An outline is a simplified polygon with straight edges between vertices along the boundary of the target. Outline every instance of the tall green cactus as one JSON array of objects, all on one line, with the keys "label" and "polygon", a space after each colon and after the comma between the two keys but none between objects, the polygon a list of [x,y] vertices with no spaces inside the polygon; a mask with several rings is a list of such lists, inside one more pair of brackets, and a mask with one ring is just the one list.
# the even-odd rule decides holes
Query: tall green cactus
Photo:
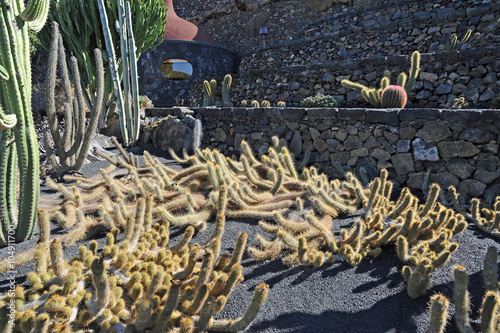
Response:
[{"label": "tall green cactus", "polygon": [[[126,1],[126,9],[123,0],[119,0],[118,11],[118,21],[116,21],[116,27],[119,31],[122,68],[123,75],[120,75],[115,55],[115,50],[105,7],[104,0],[99,0],[98,4],[107,52],[107,61],[108,59],[114,89],[115,99],[119,111],[120,125],[123,141],[125,146],[130,146],[135,144],[139,138],[140,126],[139,101],[137,67],[136,47],[132,27],[131,11],[130,2]],[[123,95],[121,86],[123,81]]]},{"label": "tall green cactus", "polygon": [[[81,79],[84,89],[88,83],[88,93],[85,88],[83,91],[87,104],[94,106],[91,94],[95,94],[97,81],[95,59],[93,59],[93,52],[96,48],[104,50],[106,46],[98,8],[98,0],[50,0],[52,4],[49,14],[49,21],[57,21],[60,26],[60,30],[68,56],[72,54],[77,58],[79,68],[82,74]],[[130,0],[131,11],[136,47],[136,54],[137,58],[145,51],[154,48],[162,42],[164,37],[167,14],[167,9],[162,0]],[[118,1],[105,1],[106,12],[112,23],[118,20]],[[40,41],[43,47],[48,50],[51,43],[51,29],[47,26],[39,34]],[[105,68],[105,103],[109,99],[113,89],[110,70]],[[115,43],[115,52],[118,56],[116,60],[118,72],[121,76],[122,68],[120,54],[120,45]],[[120,37],[118,31],[113,28],[110,32],[113,40],[117,41]],[[105,59],[104,67],[109,67]],[[107,113],[111,114],[112,107]]]},{"label": "tall green cactus", "polygon": [[[80,170],[84,163],[93,134],[96,129],[103,102],[104,92],[104,72],[102,54],[99,49],[95,49],[97,86],[94,107],[87,127],[85,130],[85,117],[87,109],[80,84],[80,74],[76,57],[71,57],[71,69],[76,96],[72,97],[71,88],[71,82],[69,78],[62,36],[59,32],[59,26],[57,22],[52,22],[53,39],[50,52],[47,79],[48,90],[46,96],[46,106],[50,130],[44,132],[44,143],[46,148],[47,156],[53,167],[51,171],[58,174],[67,172],[71,170]],[[55,91],[57,66],[58,60],[61,71],[67,100],[64,113],[65,123],[64,136],[60,137],[55,105]],[[57,149],[58,160],[52,153],[52,145]]]},{"label": "tall green cactus", "polygon": [[[38,32],[45,23],[49,7],[49,0],[29,0],[25,9],[24,1],[19,0],[1,1],[0,34],[0,126],[0,195],[0,247],[12,241],[23,241],[30,238],[34,227],[39,196],[39,160],[37,140],[31,110],[31,66],[29,56],[29,42],[28,31]],[[17,185],[22,190],[17,197]]]}]

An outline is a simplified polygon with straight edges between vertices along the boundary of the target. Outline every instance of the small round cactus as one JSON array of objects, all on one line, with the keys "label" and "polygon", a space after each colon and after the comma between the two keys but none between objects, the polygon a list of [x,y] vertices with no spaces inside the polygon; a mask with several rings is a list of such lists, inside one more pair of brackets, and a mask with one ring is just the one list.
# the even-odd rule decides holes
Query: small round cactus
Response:
[{"label": "small round cactus", "polygon": [[252,100],[251,105],[253,107],[259,107],[260,105],[260,103],[256,100]]},{"label": "small round cactus", "polygon": [[286,107],[286,102],[282,101],[280,101],[277,103],[277,107]]},{"label": "small round cactus", "polygon": [[262,107],[269,107],[271,106],[269,101],[267,100],[263,100],[261,104]]},{"label": "small round cactus", "polygon": [[387,108],[404,108],[407,102],[407,94],[404,88],[400,86],[396,85],[389,85],[384,89],[382,93],[381,100],[382,107]]},{"label": "small round cactus", "polygon": [[248,104],[249,103],[245,100],[242,100],[240,104],[242,107],[246,107]]}]

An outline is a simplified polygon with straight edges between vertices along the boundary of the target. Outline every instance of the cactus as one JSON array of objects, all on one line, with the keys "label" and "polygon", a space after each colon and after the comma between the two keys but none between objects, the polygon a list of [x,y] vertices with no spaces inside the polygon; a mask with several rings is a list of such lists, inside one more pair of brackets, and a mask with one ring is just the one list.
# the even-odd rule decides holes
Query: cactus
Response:
[{"label": "cactus", "polygon": [[215,96],[216,92],[217,82],[215,79],[211,79],[210,82],[211,94],[210,99],[211,97],[211,105],[214,106],[216,105],[216,100]]},{"label": "cactus", "polygon": [[448,319],[448,314],[449,302],[447,298],[443,295],[439,294],[434,294],[431,298],[429,310],[431,319],[430,318],[429,333],[443,333]]},{"label": "cactus", "polygon": [[230,96],[230,89],[232,81],[232,78],[230,74],[227,74],[224,78],[224,80],[222,86],[222,98],[223,106],[228,107],[233,106]]},{"label": "cactus", "polygon": [[207,107],[212,105],[211,98],[212,93],[211,89],[210,84],[207,80],[204,80],[203,83],[203,107]]},{"label": "cactus", "polygon": [[[373,106],[378,107],[382,106],[381,100],[381,96],[384,89],[390,85],[390,79],[389,81],[390,72],[386,71],[383,78],[381,80],[379,89],[374,88],[370,88],[361,84],[350,81],[346,79],[342,80],[341,82],[343,86],[359,90],[361,93],[361,98],[365,101],[369,103]],[[409,78],[404,72],[400,73],[398,77],[398,85],[404,88],[408,96],[416,80],[420,71],[420,52],[416,51],[411,55],[411,66],[409,74]]]},{"label": "cactus", "polygon": [[[59,0],[52,0],[52,5],[49,14],[49,21],[57,21],[61,27],[60,32],[63,37],[64,44],[68,58],[72,55],[78,59],[78,66],[81,72],[81,81],[82,89],[88,85],[88,89],[82,90],[87,105],[92,109],[96,107],[92,96],[97,92],[96,59],[93,59],[95,49],[106,50],[106,44],[100,18],[97,0],[87,1]],[[167,16],[167,9],[162,0],[133,0],[131,4],[131,9],[134,37],[137,49],[136,54],[137,59],[144,52],[157,46],[163,41]],[[114,27],[114,22],[119,20],[118,1],[105,2],[106,12],[113,27],[110,31],[117,57],[119,78],[123,75],[123,69],[121,65],[119,40],[121,35]],[[104,102],[108,106],[109,99],[114,97],[112,93],[113,89],[112,78],[107,57],[104,62],[105,70],[105,97]],[[49,24],[38,34],[41,44],[46,50],[50,49],[52,33]],[[114,116],[112,105],[107,111],[101,113],[100,123],[107,117]]]},{"label": "cactus", "polygon": [[246,100],[242,100],[240,104],[241,107],[247,107],[248,103]]},{"label": "cactus", "polygon": [[251,107],[259,107],[260,105],[260,103],[256,100],[252,100],[251,103]]},{"label": "cactus", "polygon": [[[225,268],[217,264],[216,258],[209,248],[204,248],[205,254],[201,263],[201,270],[194,270],[200,248],[197,244],[190,245],[183,243],[180,247],[181,251],[174,251],[178,244],[172,246],[166,243],[159,249],[156,245],[161,241],[165,226],[157,223],[147,232],[141,233],[137,243],[128,247],[122,245],[121,255],[132,259],[124,267],[116,260],[107,260],[103,250],[99,256],[93,254],[96,244],[81,248],[79,253],[87,253],[81,257],[72,259],[71,264],[62,260],[62,245],[57,240],[52,243],[51,252],[61,270],[69,272],[64,279],[62,290],[60,284],[61,280],[55,269],[50,272],[49,281],[40,287],[39,291],[45,295],[34,301],[28,299],[38,282],[36,273],[30,273],[30,283],[34,284],[32,289],[16,288],[14,295],[18,311],[14,327],[1,327],[8,332],[23,332],[30,331],[34,325],[38,332],[59,331],[63,325],[77,329],[128,331],[141,331],[164,332],[174,328],[187,329],[192,332],[195,327],[201,332],[207,329],[218,331],[227,331],[244,330],[249,326],[266,299],[269,288],[264,282],[256,287],[253,299],[242,318],[234,320],[215,320],[211,317],[223,308],[225,302],[234,287],[243,280],[240,262],[246,241],[246,234],[240,235],[233,255]],[[190,264],[182,264],[182,257],[188,252],[196,254],[190,258]],[[0,301],[0,314],[8,310],[5,296]],[[110,233],[107,238],[112,244],[116,234]],[[217,277],[225,275],[224,271],[229,272],[229,278],[221,280]],[[219,288],[214,288],[216,281],[223,281]],[[34,309],[41,314],[36,318]],[[172,320],[176,315],[180,320]]]},{"label": "cactus", "polygon": [[[460,50],[462,49],[464,45],[469,39],[472,33],[472,32],[469,28],[465,34],[462,39],[462,40],[458,41],[458,37],[455,33],[451,35],[448,41],[445,46],[446,51],[447,50]],[[480,33],[476,32],[471,40],[471,42],[478,37],[479,37]]]},{"label": "cactus", "polygon": [[[48,13],[50,0],[29,0],[25,8],[25,1],[17,1],[1,2],[1,33],[2,45],[0,52],[0,168],[0,247],[7,245],[10,239],[19,242],[29,239],[32,235],[36,219],[36,209],[39,198],[39,164],[38,147],[31,109],[31,63],[29,57],[29,40],[28,31],[37,32],[44,26]],[[17,195],[16,185],[22,189]]]},{"label": "cactus", "polygon": [[271,106],[269,101],[267,100],[263,100],[261,104],[261,107],[269,107]]},{"label": "cactus", "polygon": [[[490,246],[487,251],[484,261],[483,277],[485,282],[486,292],[480,309],[479,324],[479,332],[487,333],[492,332],[497,332],[500,328],[500,323],[498,320],[498,314],[500,310],[500,299],[497,264],[498,262],[498,249],[494,246]],[[470,302],[468,290],[467,291],[469,277],[464,266],[455,265],[453,269],[454,283],[455,321],[460,332],[474,333],[475,331],[472,326],[470,316]],[[432,332],[444,332],[446,321],[446,315],[448,302],[444,296],[440,295],[434,295],[431,300],[431,306],[430,311]],[[443,304],[433,304],[437,301]]]},{"label": "cactus", "polygon": [[[115,54],[115,48],[113,39],[105,7],[104,0],[98,0],[98,5],[107,53],[107,58],[113,83],[115,99],[119,114],[119,120],[122,137],[125,146],[131,146],[136,144],[139,138],[140,130],[139,97],[137,69],[137,51],[132,27],[131,8],[129,2],[124,3],[123,0],[118,0],[118,16],[119,20],[115,22],[119,32],[121,56],[121,67],[122,71],[119,70]],[[121,87],[123,83],[123,94]]]},{"label": "cactus", "polygon": [[382,107],[387,108],[404,108],[406,104],[407,100],[407,95],[405,90],[401,86],[395,85],[390,85],[384,89],[381,96],[381,103]]},{"label": "cactus", "polygon": [[[54,168],[49,172],[59,174],[66,173],[73,170],[77,171],[81,169],[84,163],[92,137],[96,129],[102,107],[104,94],[104,71],[101,52],[99,48],[95,50],[97,86],[94,107],[89,124],[85,130],[86,107],[81,87],[79,83],[80,77],[76,57],[71,57],[71,63],[72,77],[74,78],[76,97],[71,97],[71,90],[62,38],[60,34],[57,22],[52,22],[53,35],[47,79],[48,92],[47,97],[47,111],[50,131],[45,131],[44,142],[48,159]],[[65,129],[63,137],[59,136],[58,121],[55,108],[55,96],[56,74],[58,57],[68,100],[65,105]],[[58,161],[52,153],[53,144],[57,150]]]},{"label": "cactus", "polygon": [[286,102],[282,101],[280,101],[277,103],[277,107],[286,107]]},{"label": "cactus", "polygon": [[455,97],[452,95],[451,95],[448,102],[445,106],[447,108],[456,109],[460,109],[468,107],[470,105],[465,101],[465,97]]}]

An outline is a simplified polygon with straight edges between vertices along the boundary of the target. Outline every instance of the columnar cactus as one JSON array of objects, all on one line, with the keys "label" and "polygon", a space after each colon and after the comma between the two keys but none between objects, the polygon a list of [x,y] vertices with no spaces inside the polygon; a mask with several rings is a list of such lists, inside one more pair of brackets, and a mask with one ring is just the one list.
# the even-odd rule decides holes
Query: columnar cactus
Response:
[{"label": "columnar cactus", "polygon": [[212,94],[212,90],[210,84],[207,80],[204,80],[203,83],[203,106],[205,107],[210,106],[212,105],[211,98]]},{"label": "columnar cactus", "polygon": [[216,92],[217,82],[215,79],[212,79],[211,81],[210,79],[211,96],[211,105],[214,106],[216,105],[216,100],[215,96]]},{"label": "columnar cactus", "polygon": [[[52,173],[65,173],[71,170],[80,170],[84,163],[92,137],[96,129],[103,103],[104,91],[104,70],[101,51],[95,48],[97,86],[96,87],[96,96],[92,99],[95,101],[88,127],[85,128],[87,107],[83,95],[82,88],[80,84],[80,75],[76,57],[71,57],[71,68],[76,96],[72,97],[68,72],[62,37],[59,32],[59,25],[56,21],[52,22],[53,38],[50,53],[47,77],[47,85],[46,106],[49,122],[49,129],[44,134],[44,140],[47,156],[53,167]],[[55,96],[56,76],[58,59],[59,59],[67,100],[65,104],[65,126],[63,138],[59,133],[55,104]],[[57,151],[58,159],[53,155],[52,150],[53,144]]]},{"label": "columnar cactus", "polygon": [[[29,42],[28,31],[38,32],[44,26],[48,13],[50,0],[29,0],[25,8],[25,1],[18,0],[4,1],[0,4],[1,13],[0,52],[0,155],[0,247],[15,239],[16,243],[31,238],[36,218],[36,209],[39,197],[39,164],[38,145],[31,110],[31,65],[29,57]],[[16,186],[20,186],[21,190],[18,197]]]},{"label": "columnar cactus", "polygon": [[[113,83],[115,99],[119,112],[119,120],[123,141],[125,146],[130,146],[135,144],[139,138],[140,130],[139,97],[137,66],[137,51],[132,26],[131,9],[128,1],[124,4],[124,0],[118,0],[118,21],[116,21],[116,27],[119,31],[121,56],[121,76],[117,63],[115,53],[115,48],[107,15],[104,0],[98,0],[98,4],[101,21],[107,52],[107,58]],[[123,95],[122,92],[122,83],[123,85]]]},{"label": "columnar cactus", "polygon": [[407,102],[407,94],[405,90],[401,86],[397,85],[390,85],[382,91],[381,100],[381,104],[383,108],[404,108]]},{"label": "columnar cactus", "polygon": [[[88,84],[88,89],[83,91],[84,97],[88,105],[94,108],[92,96],[96,91],[97,86],[96,65],[93,53],[95,49],[105,50],[106,45],[99,15],[98,0],[79,1],[69,0],[52,0],[53,5],[49,12],[49,21],[57,21],[61,27],[60,32],[63,38],[67,56],[73,55],[77,58],[83,86]],[[145,51],[156,47],[163,41],[167,16],[167,9],[162,0],[133,0],[131,4],[131,10],[137,58]],[[120,46],[117,42],[120,38],[120,34],[114,27],[114,22],[118,20],[118,1],[106,1],[105,6],[108,17],[113,27],[110,31],[112,38],[115,42],[115,53],[117,57],[117,63],[121,64],[120,53]],[[104,103],[108,103],[108,99],[113,96],[112,92],[113,88],[110,71],[105,58],[105,98]],[[37,35],[44,49],[49,50],[51,43],[51,30],[49,24]],[[109,107],[108,116],[113,115],[113,107]],[[102,121],[106,115],[106,112],[102,111],[101,115]],[[122,74],[122,68],[120,65],[118,69],[120,77]]]},{"label": "columnar cactus", "polygon": [[222,96],[223,106],[228,107],[232,106],[233,105],[231,101],[230,94],[230,89],[232,82],[232,76],[229,74],[227,74],[224,78],[223,84],[222,87]]}]

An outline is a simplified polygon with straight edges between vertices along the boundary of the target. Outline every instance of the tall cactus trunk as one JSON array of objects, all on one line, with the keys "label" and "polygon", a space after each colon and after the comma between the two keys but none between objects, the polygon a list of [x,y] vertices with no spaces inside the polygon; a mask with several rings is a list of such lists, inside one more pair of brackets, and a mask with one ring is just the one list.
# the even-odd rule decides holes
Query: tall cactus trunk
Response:
[{"label": "tall cactus trunk", "polygon": [[[119,112],[119,120],[124,146],[130,146],[135,145],[139,138],[140,124],[137,66],[136,46],[132,29],[132,24],[130,4],[128,1],[124,4],[123,0],[118,0],[118,13],[119,21],[116,22],[116,27],[119,31],[122,66],[122,71],[123,75],[121,76],[117,65],[113,41],[107,15],[105,9],[104,0],[98,0],[98,4],[106,47],[108,60],[114,88],[115,98]],[[123,95],[122,92],[122,81],[123,83]]]},{"label": "tall cactus trunk", "polygon": [[38,146],[31,109],[31,67],[29,53],[29,45],[28,30],[38,32],[46,21],[50,0],[30,0],[25,9],[23,0],[9,0],[0,3],[0,127],[2,131],[0,138],[0,219],[1,223],[0,238],[0,246],[29,239],[33,233],[39,196],[39,159]]}]

